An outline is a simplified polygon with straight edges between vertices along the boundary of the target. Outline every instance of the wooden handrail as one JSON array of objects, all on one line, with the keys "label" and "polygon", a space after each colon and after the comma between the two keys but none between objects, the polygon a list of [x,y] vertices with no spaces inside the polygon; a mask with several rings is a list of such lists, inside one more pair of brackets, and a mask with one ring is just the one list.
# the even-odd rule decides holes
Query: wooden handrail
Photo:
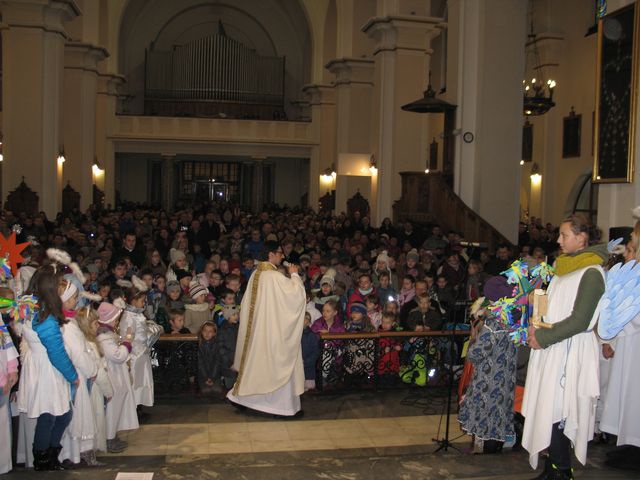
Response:
[{"label": "wooden handrail", "polygon": [[[363,333],[344,333],[320,334],[320,338],[324,340],[349,339],[364,339],[369,338],[373,339],[391,337],[438,337],[455,335],[458,336],[468,336],[470,331],[460,330],[452,331],[442,330],[437,331],[426,331],[422,332],[408,331],[377,332]],[[167,341],[171,342],[188,341],[197,341],[199,337],[195,334],[165,334],[161,335],[158,341]]]},{"label": "wooden handrail", "polygon": [[186,334],[163,334],[160,336],[158,341],[198,341],[198,335],[191,333]]},{"label": "wooden handrail", "polygon": [[451,188],[445,181],[441,172],[434,172],[427,174],[423,172],[400,172],[402,179],[402,197],[393,205],[395,221],[411,220],[420,223],[434,223],[440,225],[445,231],[450,230],[461,232],[465,240],[486,243],[490,250],[494,252],[499,244],[505,244],[513,246],[509,240],[487,221],[466,204]]},{"label": "wooden handrail", "polygon": [[468,336],[471,332],[462,330],[450,331],[425,331],[421,332],[409,331],[380,332],[360,333],[344,333],[320,334],[320,338],[323,340],[334,340],[357,339],[372,339],[392,337],[438,337],[455,335],[458,336]]}]

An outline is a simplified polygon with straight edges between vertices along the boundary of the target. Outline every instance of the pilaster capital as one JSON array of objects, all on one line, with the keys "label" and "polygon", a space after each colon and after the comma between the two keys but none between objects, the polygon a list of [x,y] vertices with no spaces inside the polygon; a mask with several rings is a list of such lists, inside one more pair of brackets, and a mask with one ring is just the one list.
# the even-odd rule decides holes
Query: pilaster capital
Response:
[{"label": "pilaster capital", "polygon": [[98,95],[105,95],[110,96],[117,97],[119,93],[118,91],[119,87],[127,81],[123,75],[112,73],[98,73]]},{"label": "pilaster capital", "polygon": [[47,32],[58,33],[66,39],[69,39],[63,24],[81,15],[81,10],[74,0],[0,0],[0,7],[2,10],[2,16],[3,28],[8,29],[29,28],[40,29]]},{"label": "pilaster capital", "polygon": [[368,20],[361,30],[376,41],[373,55],[385,51],[395,51],[400,50],[431,53],[430,45],[431,39],[440,34],[443,24],[443,19],[435,17],[426,17],[407,15],[386,15],[388,16],[373,17]]},{"label": "pilaster capital", "polygon": [[84,42],[68,41],[65,45],[65,54],[64,65],[65,69],[70,69],[83,70],[91,72],[98,73],[98,63],[109,56],[109,52],[103,47]]},{"label": "pilaster capital", "polygon": [[308,84],[303,87],[302,91],[309,99],[309,105],[313,107],[319,105],[335,105],[335,90],[334,85],[316,84]]},{"label": "pilaster capital", "polygon": [[325,66],[330,72],[336,75],[336,85],[356,84],[373,85],[373,75],[375,63],[373,59],[344,57],[334,59],[328,62]]}]

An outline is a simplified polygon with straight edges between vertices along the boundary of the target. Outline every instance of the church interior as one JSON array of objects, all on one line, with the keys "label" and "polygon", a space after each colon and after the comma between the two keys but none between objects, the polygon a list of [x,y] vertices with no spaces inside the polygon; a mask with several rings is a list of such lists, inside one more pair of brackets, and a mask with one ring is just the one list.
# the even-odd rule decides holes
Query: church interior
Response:
[{"label": "church interior", "polygon": [[[84,211],[96,204],[109,210],[128,205],[158,206],[169,213],[185,205],[221,201],[242,204],[255,214],[272,205],[340,214],[363,204],[371,225],[377,228],[388,218],[395,222],[440,223],[445,230],[458,230],[467,241],[487,245],[518,244],[520,222],[559,225],[566,216],[582,211],[596,220],[607,241],[610,229],[631,224],[631,209],[640,203],[640,138],[638,96],[640,4],[627,0],[0,0],[1,32],[0,196],[6,211],[44,212],[52,220],[59,212]],[[454,413],[450,420],[453,445],[444,452],[433,453],[445,429],[445,399],[419,390],[375,390],[304,396],[305,418],[288,421],[242,415],[222,402],[167,396],[151,411],[151,421],[125,437],[131,447],[124,453],[101,456],[105,468],[60,472],[58,478],[114,479],[118,472],[154,472],[154,479],[318,478],[331,479],[384,478],[532,478],[523,452],[491,457],[459,454],[469,446]],[[604,468],[605,451],[594,448],[577,478],[638,478],[628,472]],[[34,478],[39,473],[17,468],[6,478]]]},{"label": "church interior", "polygon": [[[628,157],[620,171],[599,180],[594,165],[595,145],[598,56],[598,2],[538,0],[528,1],[315,1],[165,2],[115,1],[3,2],[2,199],[24,184],[38,194],[39,208],[52,216],[62,210],[64,198],[84,210],[96,199],[111,207],[123,202],[141,202],[169,207],[182,200],[234,199],[257,210],[263,203],[347,211],[347,200],[359,192],[370,204],[372,225],[397,215],[418,218],[435,210],[438,217],[453,216],[446,205],[413,204],[411,188],[433,189],[437,198],[451,193],[457,210],[467,207],[482,225],[469,232],[484,236],[469,240],[486,241],[491,229],[510,241],[516,240],[518,221],[534,217],[555,224],[575,210],[596,214],[602,230],[622,224],[640,195],[635,180],[634,132],[630,132]],[[522,108],[528,85],[541,85],[554,106],[543,114]],[[427,97],[443,102],[432,112],[402,108]],[[608,13],[634,2],[609,0]],[[633,126],[637,116],[634,97],[626,121]]]}]

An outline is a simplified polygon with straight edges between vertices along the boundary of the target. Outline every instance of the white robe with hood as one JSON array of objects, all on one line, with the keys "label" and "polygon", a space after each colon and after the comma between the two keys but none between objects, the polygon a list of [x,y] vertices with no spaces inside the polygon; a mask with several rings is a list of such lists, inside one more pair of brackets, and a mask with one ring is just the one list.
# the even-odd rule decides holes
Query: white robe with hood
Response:
[{"label": "white robe with hood", "polygon": [[[568,437],[573,445],[576,457],[584,465],[586,461],[587,442],[593,438],[595,422],[596,405],[599,394],[599,345],[593,328],[599,314],[596,309],[587,330],[543,349],[531,351],[522,407],[522,414],[525,418],[522,446],[529,452],[531,468],[537,468],[538,454],[550,445],[552,426],[556,423],[564,421],[564,435]],[[554,277],[548,289],[549,301],[548,313],[544,318],[545,322],[552,324],[563,320],[571,315],[581,278],[589,268],[597,269],[604,277],[604,272],[600,266],[589,266],[561,276]]]}]

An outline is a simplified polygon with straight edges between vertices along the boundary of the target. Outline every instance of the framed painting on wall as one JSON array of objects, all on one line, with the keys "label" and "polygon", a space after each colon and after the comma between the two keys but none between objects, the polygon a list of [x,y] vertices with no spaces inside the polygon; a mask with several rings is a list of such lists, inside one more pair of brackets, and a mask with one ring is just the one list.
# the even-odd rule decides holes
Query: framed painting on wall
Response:
[{"label": "framed painting on wall", "polygon": [[565,158],[580,157],[581,153],[581,119],[582,115],[577,115],[572,107],[568,116],[563,118],[563,132],[562,153],[562,157]]},{"label": "framed painting on wall", "polygon": [[640,9],[635,3],[599,19],[596,85],[596,107],[595,116],[593,181],[597,183],[629,183],[633,180],[634,163],[635,107],[636,99],[638,60],[638,34]]}]

